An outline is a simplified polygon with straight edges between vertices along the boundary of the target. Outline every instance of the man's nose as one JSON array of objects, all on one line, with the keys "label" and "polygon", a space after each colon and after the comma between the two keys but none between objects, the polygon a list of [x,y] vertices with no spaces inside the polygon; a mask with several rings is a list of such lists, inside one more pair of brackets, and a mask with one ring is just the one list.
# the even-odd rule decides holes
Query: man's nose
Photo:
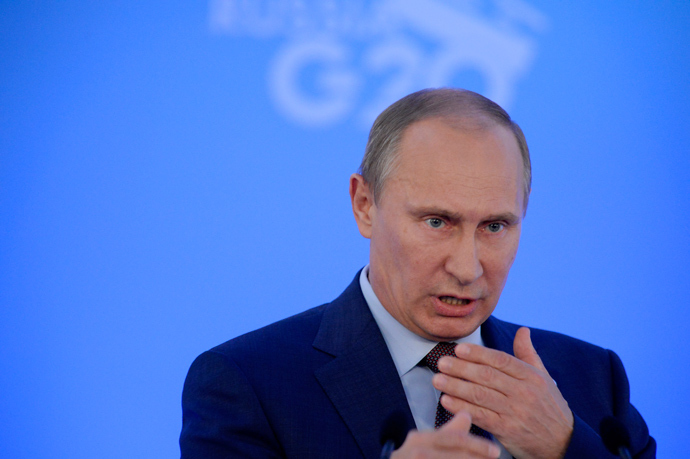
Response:
[{"label": "man's nose", "polygon": [[461,285],[469,285],[478,279],[483,273],[483,268],[478,255],[477,245],[474,234],[466,234],[458,237],[454,242],[452,246],[446,262],[446,270],[458,280]]}]

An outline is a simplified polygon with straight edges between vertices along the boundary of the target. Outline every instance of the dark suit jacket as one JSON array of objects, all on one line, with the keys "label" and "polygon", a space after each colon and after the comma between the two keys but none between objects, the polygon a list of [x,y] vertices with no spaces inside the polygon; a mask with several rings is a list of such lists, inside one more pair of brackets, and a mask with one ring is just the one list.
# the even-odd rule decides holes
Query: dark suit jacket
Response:
[{"label": "dark suit jacket", "polygon": [[[186,459],[246,458],[378,458],[380,454],[379,433],[385,418],[395,410],[405,413],[411,426],[414,422],[399,377],[383,338],[363,297],[357,277],[336,300],[229,341],[202,354],[192,364],[183,389],[183,425],[180,440],[182,457]],[[615,415],[627,425],[633,439],[632,452],[636,458],[654,458],[656,447],[641,416],[630,403],[628,381],[619,358],[612,352],[560,334],[533,329],[531,333],[533,344],[575,415],[574,432],[566,458],[614,458],[604,448],[597,433],[600,420],[607,415]],[[512,345],[517,326],[491,317],[482,326],[482,336],[486,346],[512,354]]]}]

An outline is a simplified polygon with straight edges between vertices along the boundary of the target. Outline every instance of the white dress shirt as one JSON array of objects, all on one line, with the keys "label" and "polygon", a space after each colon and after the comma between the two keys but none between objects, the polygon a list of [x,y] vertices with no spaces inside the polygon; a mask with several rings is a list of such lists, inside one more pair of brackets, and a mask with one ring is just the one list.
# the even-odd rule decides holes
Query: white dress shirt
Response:
[{"label": "white dress shirt", "polygon": [[[429,367],[417,365],[438,343],[421,337],[409,330],[395,319],[383,306],[375,294],[368,279],[369,268],[368,264],[360,274],[360,286],[365,299],[382,334],[397,370],[400,378],[414,419],[418,430],[428,430],[434,428],[437,406],[441,393],[433,387],[432,382],[433,372]],[[480,327],[468,336],[452,342],[459,343],[463,342],[484,345],[481,335]],[[512,457],[498,441],[494,440],[502,448],[501,459]]]}]

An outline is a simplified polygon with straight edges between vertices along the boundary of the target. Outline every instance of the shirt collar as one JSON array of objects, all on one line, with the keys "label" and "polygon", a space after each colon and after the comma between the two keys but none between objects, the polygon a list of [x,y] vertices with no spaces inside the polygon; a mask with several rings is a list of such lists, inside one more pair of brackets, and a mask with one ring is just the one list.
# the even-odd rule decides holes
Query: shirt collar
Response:
[{"label": "shirt collar", "polygon": [[[429,340],[419,336],[398,322],[383,306],[375,294],[368,279],[369,264],[361,272],[359,280],[361,289],[365,299],[383,336],[399,375],[402,376],[414,368],[431,350],[438,342]],[[482,340],[480,326],[473,333],[454,342],[459,343],[463,342],[484,345]]]}]

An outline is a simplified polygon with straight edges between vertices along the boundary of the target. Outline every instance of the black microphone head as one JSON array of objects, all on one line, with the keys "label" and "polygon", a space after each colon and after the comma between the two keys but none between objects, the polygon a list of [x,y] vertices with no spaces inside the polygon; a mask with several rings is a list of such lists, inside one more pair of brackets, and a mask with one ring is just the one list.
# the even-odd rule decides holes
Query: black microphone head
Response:
[{"label": "black microphone head", "polygon": [[616,418],[611,416],[607,416],[600,422],[600,435],[605,446],[613,455],[618,455],[620,447],[630,448],[630,435],[628,430],[622,422]]},{"label": "black microphone head", "polygon": [[395,411],[390,414],[383,423],[380,435],[380,439],[381,445],[384,445],[391,440],[394,444],[394,449],[398,449],[404,442],[407,434],[410,429],[405,414],[401,411]]}]

